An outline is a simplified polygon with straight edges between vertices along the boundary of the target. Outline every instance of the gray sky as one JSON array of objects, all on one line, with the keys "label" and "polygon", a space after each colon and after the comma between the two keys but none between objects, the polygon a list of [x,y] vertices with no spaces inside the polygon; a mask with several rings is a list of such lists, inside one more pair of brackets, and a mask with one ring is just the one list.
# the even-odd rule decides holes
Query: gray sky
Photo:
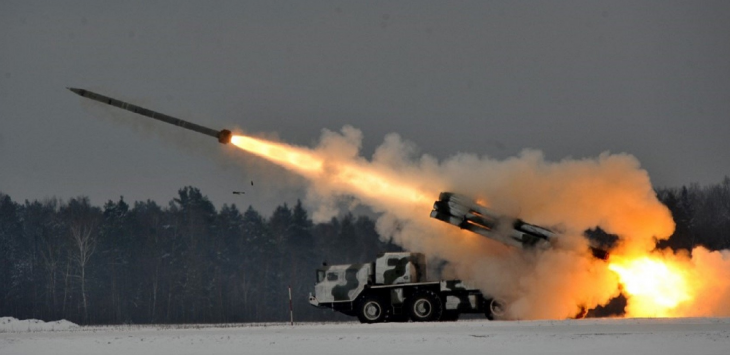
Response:
[{"label": "gray sky", "polygon": [[[649,172],[656,187],[717,183],[730,171],[730,2],[623,1],[487,2],[458,2],[200,1],[5,1],[0,2],[0,191],[17,200],[88,195],[96,205],[123,195],[127,201],[153,199],[165,205],[185,185],[197,186],[217,204],[234,203],[268,212],[275,204],[303,197],[301,180],[280,169],[202,136],[85,102],[64,88],[70,86],[89,89],[216,129],[232,128],[279,137],[290,143],[312,146],[323,128],[338,130],[348,123],[364,131],[364,154],[369,155],[388,132],[396,132],[417,144],[423,152],[442,158],[465,151],[506,159],[527,147],[544,151],[548,159],[592,157],[604,151],[634,153]],[[244,196],[231,195],[232,190],[247,190]],[[148,128],[163,133],[163,137],[148,132]]]}]

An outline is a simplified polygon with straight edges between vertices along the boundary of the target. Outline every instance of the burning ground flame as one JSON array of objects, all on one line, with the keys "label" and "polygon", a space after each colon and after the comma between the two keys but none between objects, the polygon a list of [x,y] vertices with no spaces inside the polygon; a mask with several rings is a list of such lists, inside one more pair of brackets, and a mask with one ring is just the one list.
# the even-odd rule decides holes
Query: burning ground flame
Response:
[{"label": "burning ground flame", "polygon": [[672,315],[672,310],[682,303],[690,301],[694,298],[691,292],[687,272],[677,265],[649,256],[635,258],[618,261],[612,261],[609,265],[609,269],[615,272],[619,275],[624,290],[631,298],[631,303],[632,316],[647,317],[668,317]]},{"label": "burning ground flame", "polygon": [[[396,135],[389,135],[370,161],[358,156],[361,133],[352,127],[345,127],[341,134],[325,131],[319,147],[310,149],[238,135],[232,137],[231,143],[305,177],[312,182],[311,197],[321,207],[338,196],[350,196],[384,214],[378,221],[378,232],[410,250],[416,250],[450,261],[452,275],[473,282],[488,294],[512,300],[510,315],[516,318],[563,318],[575,315],[582,305],[590,309],[616,296],[619,283],[627,298],[626,317],[658,317],[704,315],[730,315],[730,253],[712,253],[700,248],[693,251],[694,257],[652,252],[655,240],[670,236],[674,227],[669,211],[656,198],[646,173],[633,156],[604,154],[593,160],[567,160],[556,163],[545,162],[539,152],[525,151],[518,157],[501,162],[462,153],[441,163],[426,155],[416,161],[408,154],[413,148]],[[554,248],[534,257],[498,245],[484,238],[473,238],[469,233],[431,221],[427,216],[438,193],[447,190],[455,190],[490,202],[494,208],[540,225],[560,226],[564,229],[562,250]],[[621,246],[612,252],[609,262],[597,261],[589,256],[582,231],[597,226],[621,237]],[[312,216],[324,221],[332,211],[325,208]],[[720,277],[720,281],[706,282],[707,275]]]},{"label": "burning ground flame", "polygon": [[612,256],[608,267],[619,275],[623,289],[628,299],[626,314],[632,317],[679,317],[730,316],[730,251],[711,252],[701,247],[695,247],[690,254],[686,251],[675,253],[668,250],[662,250],[632,257]]}]

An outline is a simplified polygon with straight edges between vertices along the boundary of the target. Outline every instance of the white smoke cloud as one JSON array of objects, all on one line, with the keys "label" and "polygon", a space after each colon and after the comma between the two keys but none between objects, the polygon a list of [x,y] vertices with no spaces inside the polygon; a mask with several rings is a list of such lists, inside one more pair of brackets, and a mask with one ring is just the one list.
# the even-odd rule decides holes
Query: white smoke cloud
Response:
[{"label": "white smoke cloud", "polygon": [[[334,170],[346,165],[353,165],[368,173],[375,173],[397,184],[414,188],[432,198],[425,204],[408,201],[398,194],[382,195],[365,193],[338,178],[336,174],[309,176],[312,183],[307,199],[308,205],[316,207],[315,218],[323,222],[337,214],[338,199],[345,195],[352,195],[359,202],[382,214],[377,222],[378,233],[409,250],[421,252],[450,262],[444,277],[455,277],[472,282],[486,293],[510,301],[509,316],[523,319],[572,317],[583,308],[590,309],[618,295],[618,277],[607,268],[606,262],[592,258],[583,234],[586,229],[600,227],[608,233],[618,234],[624,243],[645,252],[652,249],[656,238],[666,238],[672,233],[674,226],[670,213],[656,198],[647,173],[632,155],[605,153],[594,159],[547,161],[539,151],[525,150],[519,156],[500,161],[488,157],[462,153],[440,162],[429,155],[417,156],[415,145],[402,139],[396,134],[389,134],[370,160],[359,156],[362,134],[354,128],[347,126],[339,133],[324,131],[320,143],[314,150]],[[457,192],[485,201],[489,207],[501,213],[544,226],[560,229],[563,233],[558,248],[539,252],[525,252],[459,229],[428,217],[433,202],[441,191]]]}]

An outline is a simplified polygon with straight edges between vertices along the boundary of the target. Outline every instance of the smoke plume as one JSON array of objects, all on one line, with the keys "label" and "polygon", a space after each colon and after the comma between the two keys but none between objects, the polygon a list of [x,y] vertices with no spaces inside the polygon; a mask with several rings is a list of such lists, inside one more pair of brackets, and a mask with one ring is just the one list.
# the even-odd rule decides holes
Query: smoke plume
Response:
[{"label": "smoke plume", "polygon": [[[431,257],[449,261],[443,277],[456,277],[473,283],[486,293],[507,301],[510,317],[524,319],[570,317],[608,301],[619,293],[618,276],[607,268],[607,263],[591,257],[583,231],[597,227],[620,236],[623,249],[646,253],[653,249],[656,239],[666,238],[673,232],[674,224],[668,209],[657,200],[647,173],[632,155],[605,153],[594,159],[546,161],[540,152],[526,149],[519,156],[501,161],[482,156],[461,153],[441,162],[428,155],[417,155],[415,146],[394,134],[388,135],[369,161],[360,155],[362,133],[347,125],[341,132],[324,131],[318,146],[312,150],[282,145],[287,150],[314,157],[316,168],[302,169],[297,163],[289,167],[312,182],[306,202],[315,208],[314,219],[324,221],[336,214],[343,196],[354,196],[356,203],[364,204],[381,214],[376,224],[379,234],[411,251],[422,252]],[[501,213],[561,231],[557,247],[540,252],[524,252],[428,218],[432,203],[441,191],[451,191],[471,196]]]}]

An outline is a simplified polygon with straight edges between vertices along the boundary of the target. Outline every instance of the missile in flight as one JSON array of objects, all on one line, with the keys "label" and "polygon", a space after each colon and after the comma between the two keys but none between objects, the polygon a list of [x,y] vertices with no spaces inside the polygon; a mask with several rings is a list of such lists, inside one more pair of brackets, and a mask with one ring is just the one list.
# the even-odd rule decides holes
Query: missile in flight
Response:
[{"label": "missile in flight", "polygon": [[71,91],[83,97],[116,107],[141,115],[145,116],[174,125],[203,134],[214,137],[222,144],[226,144],[231,141],[232,131],[225,129],[219,131],[193,123],[144,108],[119,100],[111,98],[107,96],[83,89],[73,88],[67,88]]}]

